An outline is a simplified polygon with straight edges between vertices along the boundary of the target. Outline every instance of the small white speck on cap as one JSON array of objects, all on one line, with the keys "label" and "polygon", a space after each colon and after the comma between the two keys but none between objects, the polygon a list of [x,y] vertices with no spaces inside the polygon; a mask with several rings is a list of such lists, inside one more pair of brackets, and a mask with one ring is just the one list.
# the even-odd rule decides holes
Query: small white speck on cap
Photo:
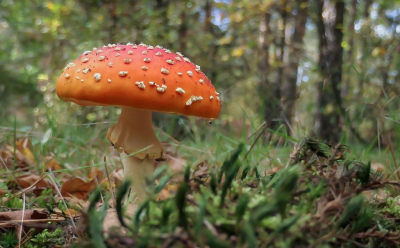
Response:
[{"label": "small white speck on cap", "polygon": [[192,95],[191,98],[192,102],[193,102],[197,101],[197,97]]},{"label": "small white speck on cap", "polygon": [[166,91],[167,87],[166,85],[162,84],[162,85],[157,87],[157,91],[162,93]]},{"label": "small white speck on cap", "polygon": [[176,87],[176,92],[182,94],[186,93],[185,92],[182,88],[178,87],[177,89]]},{"label": "small white speck on cap", "polygon": [[91,53],[91,51],[86,51],[82,54],[85,55],[87,55]]},{"label": "small white speck on cap", "polygon": [[161,68],[161,73],[168,75],[169,73],[169,71],[167,69],[163,68]]},{"label": "small white speck on cap", "polygon": [[75,64],[73,63],[68,63],[66,67],[66,68],[70,68],[75,66]]},{"label": "small white speck on cap", "polygon": [[143,51],[142,54],[145,55],[149,52],[146,51]]},{"label": "small white speck on cap", "polygon": [[202,96],[198,96],[197,99],[197,101],[199,101],[203,100],[203,97]]},{"label": "small white speck on cap", "polygon": [[99,56],[98,59],[100,61],[104,60],[105,58],[105,56]]},{"label": "small white speck on cap", "polygon": [[146,70],[148,70],[148,67],[146,66],[142,66],[141,69]]},{"label": "small white speck on cap", "polygon": [[177,56],[177,57],[174,58],[178,61],[181,61],[181,58]]},{"label": "small white speck on cap", "polygon": [[81,82],[84,82],[83,78],[82,80],[81,78]]},{"label": "small white speck on cap", "polygon": [[158,45],[157,44],[156,48],[162,49],[162,46]]},{"label": "small white speck on cap", "polygon": [[167,62],[167,63],[172,65],[176,63],[171,59],[169,59],[165,61]]},{"label": "small white speck on cap", "polygon": [[180,76],[182,76],[184,74],[180,72],[176,73]]},{"label": "small white speck on cap", "polygon": [[220,98],[218,96],[216,97],[219,102],[220,100]]},{"label": "small white speck on cap", "polygon": [[188,101],[187,99],[186,106],[190,106],[192,104],[192,100],[191,97]]},{"label": "small white speck on cap", "polygon": [[114,66],[113,65],[113,62],[109,62],[108,65],[110,67]]},{"label": "small white speck on cap", "polygon": [[184,57],[182,53],[178,52],[175,53],[178,54],[180,56]]},{"label": "small white speck on cap", "polygon": [[81,70],[83,71],[82,72],[85,74],[86,74],[90,71],[92,70],[89,68],[85,68]]},{"label": "small white speck on cap", "polygon": [[171,51],[167,49],[164,51],[168,54],[172,53],[171,52]]},{"label": "small white speck on cap", "polygon": [[129,50],[128,53],[130,55],[134,54],[133,53],[133,51]]},{"label": "small white speck on cap", "polygon": [[89,61],[89,58],[82,58],[82,62],[84,63]]},{"label": "small white speck on cap", "polygon": [[150,80],[149,85],[154,86],[155,84],[155,82],[151,81]]},{"label": "small white speck on cap", "polygon": [[126,45],[128,46],[133,45],[133,43],[128,42]]},{"label": "small white speck on cap", "polygon": [[191,77],[193,77],[193,72],[191,71],[187,71],[187,74]]},{"label": "small white speck on cap", "polygon": [[162,53],[160,52],[158,52],[154,55],[158,56],[162,56]]},{"label": "small white speck on cap", "polygon": [[196,72],[200,72],[200,66],[196,65],[196,70],[195,68]]},{"label": "small white speck on cap", "polygon": [[138,81],[134,83],[141,89],[145,89],[146,86],[145,85],[143,81]]},{"label": "small white speck on cap", "polygon": [[184,56],[184,61],[187,62],[191,62],[189,58],[185,57]]},{"label": "small white speck on cap", "polygon": [[95,73],[94,76],[96,82],[97,82],[101,80],[101,74],[99,73]]},{"label": "small white speck on cap", "polygon": [[147,49],[149,50],[153,50],[155,48],[152,46],[148,46]]},{"label": "small white speck on cap", "polygon": [[144,58],[144,60],[143,61],[148,63],[152,61],[151,60],[150,58]]},{"label": "small white speck on cap", "polygon": [[199,79],[199,82],[202,83],[205,81],[203,79]]},{"label": "small white speck on cap", "polygon": [[82,70],[78,69],[77,72],[78,73]]},{"label": "small white speck on cap", "polygon": [[65,76],[64,77],[68,79],[70,78],[70,75],[69,74],[65,74]]},{"label": "small white speck on cap", "polygon": [[108,79],[108,82],[111,83],[113,81],[110,79]]},{"label": "small white speck on cap", "polygon": [[99,49],[96,51],[96,54],[102,53],[103,51]]},{"label": "small white speck on cap", "polygon": [[214,99],[214,98],[211,94],[210,99],[210,100]]},{"label": "small white speck on cap", "polygon": [[217,92],[214,93],[218,96],[219,96],[219,93]]},{"label": "small white speck on cap", "polygon": [[139,45],[140,46],[145,47],[149,46],[141,42]]},{"label": "small white speck on cap", "polygon": [[119,76],[123,77],[127,75],[128,73],[128,71],[121,71],[117,74],[119,74]]},{"label": "small white speck on cap", "polygon": [[98,48],[94,47],[93,46],[93,50],[96,50]]},{"label": "small white speck on cap", "polygon": [[132,48],[133,49],[137,49],[137,45],[133,45]]},{"label": "small white speck on cap", "polygon": [[127,64],[129,64],[131,61],[131,59],[124,59],[124,63]]},{"label": "small white speck on cap", "polygon": [[116,56],[117,57],[121,55],[120,53],[116,53],[115,57]]},{"label": "small white speck on cap", "polygon": [[81,78],[77,77],[75,78],[78,80]]},{"label": "small white speck on cap", "polygon": [[118,51],[122,50],[121,49],[121,47],[117,47],[113,50]]}]

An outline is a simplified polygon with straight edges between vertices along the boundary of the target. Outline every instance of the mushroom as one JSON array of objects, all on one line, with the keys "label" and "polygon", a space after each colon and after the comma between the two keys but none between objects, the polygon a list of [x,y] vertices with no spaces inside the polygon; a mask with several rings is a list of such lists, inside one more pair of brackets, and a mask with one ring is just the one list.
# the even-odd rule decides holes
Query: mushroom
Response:
[{"label": "mushroom", "polygon": [[165,152],[152,127],[152,111],[201,117],[212,119],[217,118],[221,109],[221,103],[213,85],[204,73],[188,59],[160,47],[126,44],[128,45],[111,45],[85,52],[66,67],[57,80],[56,93],[61,100],[68,101],[84,106],[119,106],[122,110],[118,122],[107,131],[107,138],[120,153],[124,153],[129,156],[121,156],[125,179],[131,181],[131,191],[136,193],[136,202],[144,199],[146,195],[145,190],[145,178],[151,175],[154,170],[154,160],[164,159]]}]

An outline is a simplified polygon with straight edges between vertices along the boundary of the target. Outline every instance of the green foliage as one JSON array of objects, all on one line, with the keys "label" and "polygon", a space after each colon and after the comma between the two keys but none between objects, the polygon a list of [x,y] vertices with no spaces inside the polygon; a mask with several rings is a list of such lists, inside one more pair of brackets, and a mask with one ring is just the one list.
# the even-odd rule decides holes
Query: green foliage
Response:
[{"label": "green foliage", "polygon": [[[152,195],[139,206],[131,223],[122,222],[122,210],[119,218],[127,233],[122,235],[113,231],[109,234],[112,239],[104,239],[104,245],[117,240],[121,244],[135,244],[134,247],[157,247],[162,246],[179,247],[189,243],[201,247],[205,245],[212,247],[292,247],[295,243],[297,247],[337,247],[348,245],[357,236],[357,242],[363,244],[389,245],[391,239],[371,240],[363,233],[373,233],[380,236],[380,230],[385,230],[387,237],[396,237],[396,222],[388,221],[381,213],[386,211],[384,207],[379,213],[379,206],[372,204],[357,192],[370,191],[378,185],[384,186],[385,182],[369,171],[370,165],[346,159],[344,146],[334,146],[329,150],[326,145],[312,139],[306,139],[294,153],[293,159],[297,161],[297,165],[282,169],[273,175],[263,176],[238,170],[241,166],[240,153],[244,148],[241,144],[217,171],[209,167],[208,176],[210,180],[202,181],[203,174],[197,179],[198,167],[187,167],[183,173],[183,179],[175,196],[158,202]],[[88,236],[93,237],[92,223],[98,224],[99,218],[92,212],[88,212]],[[118,201],[122,200],[128,186],[124,184],[119,190]],[[162,173],[156,171],[152,178],[160,178],[166,171],[161,168]],[[98,197],[92,199],[92,206],[98,201]],[[391,205],[399,199],[388,200]],[[325,147],[325,152],[314,148]],[[318,158],[310,165],[311,158]],[[337,173],[338,167],[342,169],[341,173]],[[212,178],[220,178],[216,183]],[[376,229],[377,224],[381,229]],[[306,146],[310,141],[310,147]],[[245,177],[240,173],[246,173]]]},{"label": "green foliage", "polygon": [[15,232],[6,232],[4,233],[0,233],[0,246],[4,248],[12,248],[17,246],[18,244],[18,238]]},{"label": "green foliage", "polygon": [[396,196],[398,197],[388,197],[386,200],[386,206],[381,210],[382,212],[390,214],[395,216],[400,217],[400,196]]},{"label": "green foliage", "polygon": [[17,197],[14,197],[10,194],[5,195],[11,198],[6,202],[4,203],[4,207],[15,209],[22,209],[23,207],[23,200]]},{"label": "green foliage", "polygon": [[28,242],[27,248],[28,248],[51,247],[55,245],[59,246],[64,244],[63,231],[61,228],[58,228],[52,232],[46,229],[39,233],[33,238],[30,241],[30,245]]}]

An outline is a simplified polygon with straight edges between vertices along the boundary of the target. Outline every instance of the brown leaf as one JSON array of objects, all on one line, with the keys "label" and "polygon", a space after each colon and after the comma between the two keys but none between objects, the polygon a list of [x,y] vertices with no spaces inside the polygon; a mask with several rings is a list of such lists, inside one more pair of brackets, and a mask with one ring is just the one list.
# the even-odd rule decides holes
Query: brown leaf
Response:
[{"label": "brown leaf", "polygon": [[93,180],[89,182],[84,182],[82,179],[78,178],[74,178],[64,183],[61,188],[61,194],[64,196],[68,196],[73,195],[79,199],[86,199],[89,193],[94,189],[95,189],[96,185],[95,181]]},{"label": "brown leaf", "polygon": [[22,211],[24,210],[17,210],[19,211],[14,211],[0,212],[0,221],[18,221],[22,220],[45,219],[47,218],[47,214],[45,211],[39,210],[28,210]]},{"label": "brown leaf", "polygon": [[45,166],[47,169],[48,170],[54,171],[59,170],[63,169],[62,168],[58,162],[57,161],[57,160],[51,157],[50,157],[48,161]]},{"label": "brown leaf", "polygon": [[104,177],[103,172],[102,172],[95,167],[93,168],[89,168],[89,179],[92,180],[96,177],[97,181],[100,182]]},{"label": "brown leaf", "polygon": [[17,150],[21,152],[31,165],[35,163],[35,158],[33,154],[29,148],[30,145],[29,138],[23,138],[19,140],[17,140],[16,144]]},{"label": "brown leaf", "polygon": [[14,148],[13,146],[5,145],[0,151],[0,155],[3,160],[9,169],[11,169],[15,167],[24,170],[28,170],[28,168],[31,164],[30,163],[21,152],[17,150],[15,154],[15,162],[14,159]]},{"label": "brown leaf", "polygon": [[18,184],[24,189],[31,187],[35,187],[34,191],[37,195],[37,193],[41,193],[42,190],[47,189],[53,189],[53,185],[50,182],[50,181],[37,175],[31,174],[33,175],[26,175],[16,178]]},{"label": "brown leaf", "polygon": [[59,215],[63,215],[67,215],[65,216],[75,218],[80,216],[80,212],[79,214],[75,209],[68,208],[68,209],[64,211],[64,213],[65,214],[63,214],[63,212],[63,211],[57,208],[53,210],[55,211],[54,212]]}]

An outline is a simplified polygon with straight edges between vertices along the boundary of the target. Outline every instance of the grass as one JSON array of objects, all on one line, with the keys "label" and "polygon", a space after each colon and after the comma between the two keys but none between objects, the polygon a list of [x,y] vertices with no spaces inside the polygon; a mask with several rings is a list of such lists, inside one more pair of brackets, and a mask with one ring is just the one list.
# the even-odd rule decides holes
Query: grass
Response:
[{"label": "grass", "polygon": [[[184,160],[187,170],[173,176],[170,181],[167,171],[156,178],[163,183],[156,187],[149,185],[150,196],[133,218],[125,224],[126,236],[111,231],[104,234],[100,228],[107,205],[106,199],[116,194],[110,186],[104,186],[93,194],[89,204],[86,199],[82,200],[88,207],[81,218],[89,221],[72,236],[70,218],[63,211],[65,222],[51,222],[49,231],[36,227],[27,227],[24,231],[22,237],[40,240],[40,244],[33,241],[25,242],[26,247],[52,246],[55,237],[61,232],[64,238],[62,245],[70,246],[77,241],[80,246],[91,247],[102,239],[104,247],[116,245],[142,247],[159,247],[163,238],[180,248],[188,244],[215,247],[256,247],[289,247],[298,241],[301,246],[330,247],[338,244],[357,247],[358,243],[369,245],[381,239],[382,245],[376,247],[395,247],[382,236],[384,232],[390,233],[399,230],[399,212],[395,197],[391,199],[391,194],[398,192],[395,186],[385,186],[383,192],[385,200],[374,205],[358,193],[371,190],[369,183],[382,180],[370,172],[364,182],[357,173],[367,170],[368,161],[380,162],[391,172],[397,170],[396,164],[399,154],[394,154],[390,147],[377,150],[373,143],[369,146],[351,145],[346,158],[329,160],[326,156],[317,155],[308,142],[302,149],[310,152],[293,164],[293,144],[301,138],[285,136],[282,128],[272,133],[274,138],[268,143],[262,142],[261,125],[245,115],[243,122],[250,124],[239,133],[234,131],[234,127],[223,128],[218,119],[213,125],[193,119],[185,121],[191,131],[185,139],[177,141],[164,132],[168,128],[156,129],[157,135],[165,143],[171,156]],[[0,144],[16,147],[16,140],[29,136],[30,144],[28,148],[34,156],[34,164],[26,171],[18,169],[16,156],[11,167],[7,169],[2,164],[0,171],[2,175],[0,188],[4,188],[7,193],[6,200],[0,196],[0,206],[3,211],[41,207],[47,209],[49,215],[58,208],[65,212],[68,208],[79,209],[74,203],[67,201],[67,207],[58,196],[57,190],[41,193],[25,192],[26,200],[22,202],[21,188],[14,182],[16,178],[28,173],[54,179],[59,191],[66,179],[79,177],[89,182],[91,172],[95,167],[106,175],[121,166],[118,155],[109,145],[104,135],[111,121],[92,124],[76,124],[72,117],[70,123],[63,120],[55,121],[53,117],[39,129],[0,122]],[[348,170],[352,176],[345,179],[361,192],[351,191],[337,203],[336,215],[329,213],[321,223],[312,221],[319,209],[318,202],[325,198],[334,203],[327,187],[338,182],[317,174],[321,171],[331,174],[336,166],[346,168],[345,163],[350,163]],[[20,242],[14,225],[0,231],[4,241],[2,247],[15,247],[15,242]],[[46,164],[48,155],[60,163],[61,169],[49,171]],[[375,226],[379,227],[378,233],[367,242],[361,235]],[[160,201],[156,200],[158,193],[163,190],[171,192],[168,198]],[[317,227],[322,230],[317,235],[300,233]],[[119,190],[117,205],[123,199],[125,191],[123,183]],[[388,180],[397,179],[397,173],[391,173]],[[276,140],[282,136],[286,141],[277,145]],[[99,212],[98,202],[102,202],[103,210]],[[327,147],[321,143],[315,142],[316,147]],[[334,153],[330,147],[326,154]],[[315,158],[319,162],[307,163]],[[330,166],[321,166],[328,161]],[[168,191],[175,184],[175,190]]]}]

